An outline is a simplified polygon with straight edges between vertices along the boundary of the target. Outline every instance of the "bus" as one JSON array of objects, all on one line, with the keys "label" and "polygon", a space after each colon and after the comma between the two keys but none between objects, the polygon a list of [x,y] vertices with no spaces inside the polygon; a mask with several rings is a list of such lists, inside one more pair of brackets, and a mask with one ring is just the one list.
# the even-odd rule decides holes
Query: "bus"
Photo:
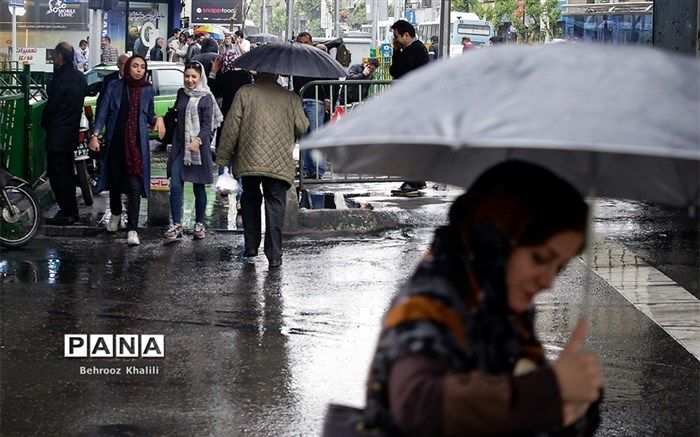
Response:
[{"label": "bus", "polygon": [[620,45],[650,45],[653,41],[653,1],[639,1],[618,5],[602,4],[566,5],[566,9],[562,14],[561,22],[565,38],[570,41]]},{"label": "bus", "polygon": [[[381,45],[383,43],[387,43],[391,44],[393,40],[393,33],[390,29],[394,22],[391,18],[387,20],[382,20],[378,22],[378,45]],[[372,31],[372,24],[365,24],[361,26],[360,31],[368,34],[371,39]]]},{"label": "bus", "polygon": [[[491,23],[480,18],[475,13],[459,12],[451,12],[450,17],[450,57],[461,56],[462,52],[461,38],[465,36],[469,37],[472,43],[478,47],[484,46],[489,44],[489,38],[494,35],[494,29]],[[440,36],[440,21],[427,21],[418,24],[417,35],[420,40],[425,44],[429,44],[432,36]]]}]

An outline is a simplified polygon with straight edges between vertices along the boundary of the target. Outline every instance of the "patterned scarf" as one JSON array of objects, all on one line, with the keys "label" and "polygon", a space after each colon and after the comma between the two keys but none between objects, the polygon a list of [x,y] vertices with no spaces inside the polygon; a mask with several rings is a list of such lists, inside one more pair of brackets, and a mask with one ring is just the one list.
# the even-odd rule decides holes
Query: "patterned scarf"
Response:
[{"label": "patterned scarf", "polygon": [[[125,135],[125,153],[127,173],[134,176],[143,177],[143,161],[139,144],[139,138],[140,104],[143,88],[150,85],[147,79],[147,68],[146,59],[142,56],[137,54],[128,59],[124,68],[124,75],[123,79],[127,86],[129,104],[128,108]],[[140,58],[146,65],[146,70],[142,78],[137,80],[131,76],[131,65],[134,58]]]},{"label": "patterned scarf", "polygon": [[241,69],[233,66],[234,61],[242,55],[240,49],[235,45],[233,45],[233,48],[229,49],[222,55],[223,61],[223,65],[221,71],[222,73],[226,73],[230,71],[239,70]]},{"label": "patterned scarf", "polygon": [[199,135],[201,128],[199,117],[198,106],[201,98],[209,95],[212,100],[212,116],[211,127],[212,131],[221,125],[224,117],[216,103],[216,100],[208,86],[206,77],[203,73],[205,70],[201,63],[196,62],[200,67],[200,78],[199,82],[194,89],[188,89],[186,85],[183,92],[189,97],[185,113],[185,138],[184,165],[202,165],[201,152],[193,152],[187,147],[193,139]]}]

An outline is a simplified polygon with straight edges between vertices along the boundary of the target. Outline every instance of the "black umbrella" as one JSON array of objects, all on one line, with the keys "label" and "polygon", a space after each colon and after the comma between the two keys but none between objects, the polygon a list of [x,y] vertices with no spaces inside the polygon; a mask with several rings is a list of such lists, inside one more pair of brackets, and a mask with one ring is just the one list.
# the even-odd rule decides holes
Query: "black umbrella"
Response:
[{"label": "black umbrella", "polygon": [[242,69],[284,75],[292,75],[319,78],[332,78],[345,77],[347,73],[344,67],[323,51],[308,45],[296,43],[274,43],[260,46],[244,54],[234,62],[233,66]]},{"label": "black umbrella", "polygon": [[255,44],[261,45],[262,44],[279,43],[283,42],[281,38],[277,36],[269,34],[256,34],[252,35],[249,35],[247,38],[250,43]]}]

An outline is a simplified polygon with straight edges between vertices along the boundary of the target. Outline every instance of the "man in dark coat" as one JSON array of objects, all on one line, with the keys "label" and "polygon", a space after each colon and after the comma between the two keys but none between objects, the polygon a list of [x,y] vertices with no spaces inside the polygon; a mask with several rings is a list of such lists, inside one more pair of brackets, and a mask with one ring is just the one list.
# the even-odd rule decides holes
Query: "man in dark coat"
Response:
[{"label": "man in dark coat", "polygon": [[199,53],[191,58],[190,62],[200,62],[204,67],[206,76],[208,76],[211,71],[212,63],[219,55],[218,50],[218,43],[212,38],[207,37],[202,40],[201,44],[201,48]]},{"label": "man in dark coat", "polygon": [[158,38],[157,38],[155,42],[155,46],[150,50],[150,61],[163,61],[164,57],[163,50],[164,39],[160,37]]},{"label": "man in dark coat", "polygon": [[79,219],[75,190],[76,186],[74,174],[74,152],[78,144],[78,136],[83,105],[83,101],[87,91],[87,85],[84,75],[77,70],[74,65],[74,48],[67,43],[63,42],[56,45],[54,57],[54,74],[48,90],[48,99],[43,111],[41,125],[46,130],[47,172],[52,190],[60,209],[54,218],[47,219],[47,224],[58,225],[70,225]]},{"label": "man in dark coat", "polygon": [[[391,27],[394,36],[393,43],[393,49],[392,64],[390,68],[390,73],[393,79],[398,79],[410,72],[428,63],[429,61],[428,51],[423,43],[417,38],[414,26],[407,21],[403,20],[398,20]],[[426,187],[425,181],[405,181],[398,190],[392,190],[392,195],[400,196],[413,197],[421,195],[419,190]]]},{"label": "man in dark coat", "polygon": [[[376,70],[379,66],[379,60],[376,58],[371,58],[366,62],[353,65],[348,69],[348,74],[346,79],[353,80],[370,80]],[[366,100],[368,96],[370,87],[369,85],[346,85],[347,92],[341,89],[339,96],[339,100],[340,104],[346,105]]]}]

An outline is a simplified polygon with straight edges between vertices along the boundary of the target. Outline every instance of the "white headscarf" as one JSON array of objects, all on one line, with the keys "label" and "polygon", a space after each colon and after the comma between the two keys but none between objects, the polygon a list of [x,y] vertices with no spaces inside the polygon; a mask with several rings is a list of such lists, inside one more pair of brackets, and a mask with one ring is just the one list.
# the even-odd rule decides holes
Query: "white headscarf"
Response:
[{"label": "white headscarf", "polygon": [[189,98],[186,108],[185,117],[185,148],[184,165],[201,165],[201,157],[200,153],[192,153],[187,146],[199,133],[200,129],[200,124],[198,110],[198,105],[201,98],[209,95],[212,101],[212,116],[211,127],[212,131],[216,128],[220,126],[224,118],[216,102],[216,100],[208,86],[204,67],[200,62],[194,62],[200,65],[200,78],[196,87],[191,90],[184,86],[184,92]]}]

